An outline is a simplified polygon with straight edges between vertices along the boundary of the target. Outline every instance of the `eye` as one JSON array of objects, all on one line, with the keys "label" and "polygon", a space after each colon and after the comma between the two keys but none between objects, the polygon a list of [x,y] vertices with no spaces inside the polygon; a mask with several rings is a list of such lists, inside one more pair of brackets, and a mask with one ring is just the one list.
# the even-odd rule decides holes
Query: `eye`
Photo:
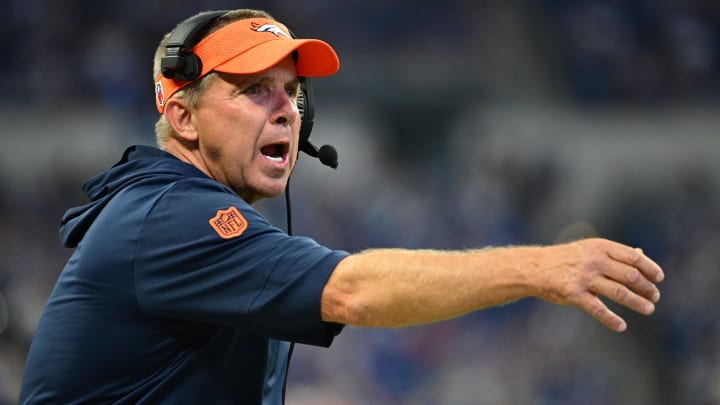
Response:
[{"label": "eye", "polygon": [[299,94],[299,85],[295,84],[286,87],[286,91],[289,97],[293,99],[297,98]]},{"label": "eye", "polygon": [[262,91],[262,87],[260,83],[254,83],[250,84],[244,88],[243,93],[252,95],[257,94],[258,94]]}]

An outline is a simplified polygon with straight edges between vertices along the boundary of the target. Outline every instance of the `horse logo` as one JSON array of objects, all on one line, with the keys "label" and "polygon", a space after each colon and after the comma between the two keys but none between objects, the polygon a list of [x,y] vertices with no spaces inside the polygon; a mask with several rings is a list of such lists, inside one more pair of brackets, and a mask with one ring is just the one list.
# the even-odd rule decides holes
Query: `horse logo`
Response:
[{"label": "horse logo", "polygon": [[273,34],[277,37],[281,35],[291,39],[291,36],[285,32],[278,26],[274,24],[261,24],[254,22],[250,24],[252,25],[254,31],[259,32],[269,32]]}]

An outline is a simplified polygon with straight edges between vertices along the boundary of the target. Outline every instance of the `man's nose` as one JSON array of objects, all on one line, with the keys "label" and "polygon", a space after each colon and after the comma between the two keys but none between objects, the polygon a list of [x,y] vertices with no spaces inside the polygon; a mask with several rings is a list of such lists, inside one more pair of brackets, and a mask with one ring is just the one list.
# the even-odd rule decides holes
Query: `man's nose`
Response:
[{"label": "man's nose", "polygon": [[296,103],[295,98],[290,96],[284,89],[278,92],[276,99],[275,110],[271,118],[271,121],[276,124],[283,125],[291,125],[297,119],[299,115]]}]

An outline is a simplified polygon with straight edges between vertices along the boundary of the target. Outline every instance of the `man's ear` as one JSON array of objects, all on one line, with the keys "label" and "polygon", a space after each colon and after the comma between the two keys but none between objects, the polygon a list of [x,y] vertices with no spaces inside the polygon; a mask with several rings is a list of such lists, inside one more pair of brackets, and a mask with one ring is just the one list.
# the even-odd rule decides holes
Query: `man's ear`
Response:
[{"label": "man's ear", "polygon": [[198,137],[197,130],[192,119],[192,112],[186,100],[178,98],[172,98],[167,101],[164,110],[165,118],[176,134],[182,141],[196,142]]}]

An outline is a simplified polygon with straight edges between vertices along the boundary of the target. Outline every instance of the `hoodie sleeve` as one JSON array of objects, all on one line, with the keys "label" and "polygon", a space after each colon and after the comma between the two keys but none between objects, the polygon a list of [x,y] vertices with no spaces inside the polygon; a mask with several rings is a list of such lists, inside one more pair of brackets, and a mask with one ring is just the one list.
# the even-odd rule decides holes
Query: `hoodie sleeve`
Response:
[{"label": "hoodie sleeve", "polygon": [[335,267],[349,253],[329,249],[306,237],[292,237],[272,226],[244,201],[223,187],[208,181],[193,179],[180,182],[158,201],[145,220],[136,249],[134,269],[135,294],[140,308],[151,315],[164,317],[240,327],[271,338],[327,346],[342,327],[320,321],[320,298],[326,282]]}]

